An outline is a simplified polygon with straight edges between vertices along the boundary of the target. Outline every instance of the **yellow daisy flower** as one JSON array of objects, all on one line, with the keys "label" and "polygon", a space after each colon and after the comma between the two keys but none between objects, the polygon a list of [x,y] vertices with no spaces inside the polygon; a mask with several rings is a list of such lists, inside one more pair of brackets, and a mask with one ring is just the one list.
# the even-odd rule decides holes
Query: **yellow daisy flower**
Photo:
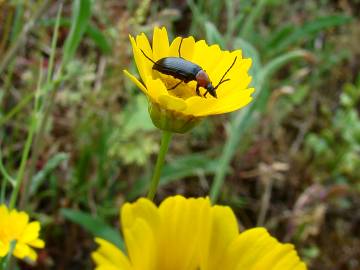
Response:
[{"label": "yellow daisy flower", "polygon": [[96,270],[225,270],[303,270],[307,268],[299,258],[292,244],[281,244],[263,228],[256,228],[245,231],[239,234],[236,217],[229,207],[216,205],[212,207],[208,198],[187,199],[181,196],[168,197],[158,208],[150,200],[142,198],[134,203],[126,203],[121,209],[121,220],[127,251],[127,255],[105,239],[96,238],[99,247],[92,255],[96,265]]},{"label": "yellow daisy flower", "polygon": [[[150,102],[149,110],[152,120],[157,127],[164,130],[181,133],[185,132],[191,128],[205,116],[227,113],[237,110],[247,105],[252,99],[253,88],[248,88],[251,78],[248,73],[251,63],[251,59],[244,59],[240,49],[230,52],[221,50],[218,45],[209,46],[204,40],[196,41],[191,36],[186,38],[177,37],[169,44],[166,28],[154,28],[152,47],[144,33],[140,34],[135,38],[130,36],[134,57],[142,82],[125,70],[125,74],[146,94]],[[155,70],[160,66],[154,63],[163,58],[181,56],[186,62],[190,61],[194,65],[187,65],[186,70],[190,71],[195,64],[205,72],[196,73],[199,69],[192,71],[196,79],[186,82],[182,81],[179,76],[174,77]],[[214,95],[210,90],[208,96],[206,86],[210,81]],[[197,94],[197,82],[204,87],[200,87]],[[187,74],[185,77],[190,78]]]},{"label": "yellow daisy flower", "polygon": [[36,252],[31,248],[43,248],[45,244],[43,240],[39,239],[40,223],[36,221],[29,222],[29,218],[28,214],[24,212],[20,212],[16,210],[10,210],[4,205],[0,205],[0,258],[5,257],[9,253],[12,240],[17,242],[13,251],[13,255],[20,259],[28,259],[32,261],[36,261],[37,257]]}]

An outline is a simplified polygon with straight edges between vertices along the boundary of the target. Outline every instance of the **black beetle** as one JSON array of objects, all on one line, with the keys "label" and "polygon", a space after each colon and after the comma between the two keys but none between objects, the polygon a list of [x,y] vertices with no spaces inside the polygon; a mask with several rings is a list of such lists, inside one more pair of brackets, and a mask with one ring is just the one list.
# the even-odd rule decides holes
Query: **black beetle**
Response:
[{"label": "black beetle", "polygon": [[219,83],[214,87],[211,82],[207,73],[198,65],[181,57],[180,51],[183,39],[182,38],[178,49],[179,57],[168,57],[162,58],[155,62],[149,57],[140,49],[144,56],[148,59],[154,64],[152,69],[156,70],[164,74],[173,76],[181,81],[174,86],[167,90],[172,90],[174,89],[183,82],[187,83],[191,81],[197,81],[196,90],[196,94],[200,97],[200,92],[199,88],[202,87],[206,89],[204,96],[205,98],[208,93],[217,99],[216,89],[223,83],[231,79],[227,79],[223,80],[226,75],[234,65],[236,61],[237,57],[236,57],[231,65],[221,78]]}]

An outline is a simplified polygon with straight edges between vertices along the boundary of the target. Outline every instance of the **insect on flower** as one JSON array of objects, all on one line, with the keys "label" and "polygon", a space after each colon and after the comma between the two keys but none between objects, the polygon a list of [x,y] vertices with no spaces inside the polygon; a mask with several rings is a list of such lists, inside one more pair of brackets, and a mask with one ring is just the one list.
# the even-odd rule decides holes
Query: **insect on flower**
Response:
[{"label": "insect on flower", "polygon": [[249,58],[244,58],[241,49],[231,51],[221,50],[218,44],[208,45],[205,40],[196,40],[191,36],[185,38],[177,37],[170,42],[166,28],[154,27],[152,43],[143,32],[135,37],[129,36],[136,65],[140,78],[124,70],[125,75],[147,96],[149,103],[149,114],[155,126],[163,130],[179,133],[184,133],[191,129],[205,117],[235,111],[251,103],[254,88],[250,87],[251,77],[248,71],[253,61]]},{"label": "insect on flower", "polygon": [[176,84],[167,90],[173,90],[182,83],[187,83],[191,81],[196,81],[196,94],[201,97],[199,88],[202,87],[206,89],[206,93],[202,96],[206,98],[207,92],[214,97],[217,98],[216,90],[221,84],[230,80],[231,79],[224,79],[226,75],[231,69],[234,65],[237,59],[236,56],[230,67],[226,71],[220,80],[218,84],[214,87],[207,73],[198,65],[192,62],[185,59],[181,56],[181,48],[183,40],[182,37],[178,50],[179,57],[165,57],[160,59],[156,62],[146,55],[142,49],[141,51],[144,56],[154,64],[152,69],[156,70],[164,74],[173,76],[175,78],[181,80]]}]

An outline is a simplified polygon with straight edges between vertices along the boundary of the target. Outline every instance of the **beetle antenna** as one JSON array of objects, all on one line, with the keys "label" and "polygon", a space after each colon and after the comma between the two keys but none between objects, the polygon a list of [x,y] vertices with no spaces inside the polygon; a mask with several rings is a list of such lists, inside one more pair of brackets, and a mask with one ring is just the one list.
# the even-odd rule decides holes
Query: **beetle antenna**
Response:
[{"label": "beetle antenna", "polygon": [[236,56],[232,64],[231,65],[224,74],[217,85],[214,89],[216,89],[223,83],[230,80],[230,79],[223,80],[226,75],[231,69],[234,65],[237,59],[237,56]]},{"label": "beetle antenna", "polygon": [[157,63],[151,59],[151,58],[146,55],[142,49],[140,49],[144,56],[149,60],[156,65],[157,65]]},{"label": "beetle antenna", "polygon": [[180,58],[182,58],[181,55],[180,51],[181,49],[182,43],[184,38],[182,37],[181,36],[180,46],[179,44],[178,53]]}]

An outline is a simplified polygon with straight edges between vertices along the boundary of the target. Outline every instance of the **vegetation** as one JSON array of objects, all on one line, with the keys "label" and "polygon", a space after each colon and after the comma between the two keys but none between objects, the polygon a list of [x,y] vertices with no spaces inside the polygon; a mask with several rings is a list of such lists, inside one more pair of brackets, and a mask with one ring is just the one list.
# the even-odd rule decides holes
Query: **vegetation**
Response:
[{"label": "vegetation", "polygon": [[360,195],[360,52],[359,48],[360,32],[359,1],[312,0],[304,1],[253,0],[199,1],[107,1],[78,0],[74,1],[21,1],[0,0],[0,201],[25,210],[42,223],[42,236],[47,246],[40,253],[37,265],[20,264],[21,269],[93,269],[89,253],[96,248],[94,236],[110,239],[120,247],[124,244],[117,231],[119,207],[126,201],[133,201],[146,193],[160,143],[160,132],[153,125],[149,117],[146,97],[123,76],[123,68],[136,72],[128,35],[143,32],[150,36],[155,25],[165,25],[173,37],[191,35],[230,50],[241,48],[245,56],[252,58],[252,85],[256,90],[252,105],[229,115],[208,118],[186,135],[174,135],[162,174],[156,201],[160,202],[169,195],[210,196],[213,202],[231,206],[244,229],[262,225],[280,240],[293,242],[310,269],[360,269],[360,263]]}]

